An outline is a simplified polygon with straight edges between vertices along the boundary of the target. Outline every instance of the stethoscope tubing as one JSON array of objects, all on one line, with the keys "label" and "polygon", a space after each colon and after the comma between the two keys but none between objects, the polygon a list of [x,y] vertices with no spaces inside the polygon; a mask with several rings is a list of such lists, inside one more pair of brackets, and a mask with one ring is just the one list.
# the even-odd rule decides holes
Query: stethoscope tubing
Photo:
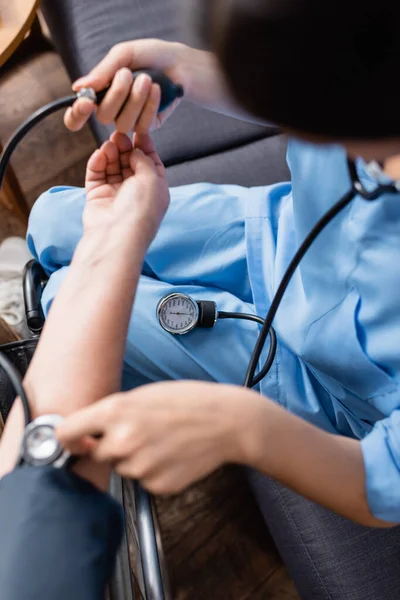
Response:
[{"label": "stethoscope tubing", "polygon": [[[273,322],[287,288],[297,268],[311,246],[316,239],[329,223],[341,212],[345,209],[356,196],[360,196],[367,201],[373,201],[385,194],[389,194],[400,193],[400,186],[399,182],[378,185],[372,190],[368,190],[363,185],[358,175],[356,164],[353,160],[348,159],[348,166],[351,184],[350,189],[342,196],[340,200],[327,211],[312,229],[296,252],[287,269],[273,298],[263,326],[261,330],[252,354],[246,374],[244,382],[244,387],[252,387],[261,380],[255,373],[258,364]],[[272,360],[267,371],[264,366],[263,373],[264,378],[272,366],[273,360]]]}]

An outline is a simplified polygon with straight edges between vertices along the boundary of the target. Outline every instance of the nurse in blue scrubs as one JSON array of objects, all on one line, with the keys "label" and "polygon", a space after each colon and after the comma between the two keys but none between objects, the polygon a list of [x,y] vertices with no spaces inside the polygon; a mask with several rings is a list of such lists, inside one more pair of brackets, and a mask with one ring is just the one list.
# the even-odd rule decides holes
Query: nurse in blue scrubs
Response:
[{"label": "nurse in blue scrubs", "polygon": [[[186,88],[188,99],[214,110],[255,120],[270,119],[295,132],[287,150],[292,182],[254,188],[200,184],[171,189],[171,206],[145,259],[130,324],[125,354],[124,384],[133,390],[104,400],[70,417],[60,429],[60,438],[75,451],[87,439],[86,452],[98,461],[112,461],[120,474],[139,478],[148,489],[157,493],[177,492],[226,462],[242,463],[283,483],[284,487],[264,479],[258,486],[260,504],[267,519],[279,502],[293,524],[301,506],[304,516],[295,526],[306,558],[301,574],[294,574],[299,589],[321,588],[319,596],[303,591],[303,598],[365,598],[367,592],[374,598],[395,598],[400,580],[394,565],[399,563],[400,481],[400,357],[398,346],[400,323],[400,192],[369,204],[358,196],[325,230],[296,271],[274,322],[279,346],[273,368],[255,393],[239,388],[258,334],[252,323],[224,321],[211,331],[196,330],[184,337],[171,336],[157,324],[156,305],[165,294],[181,291],[199,300],[215,300],[219,310],[265,314],[284,272],[298,246],[318,220],[351,186],[345,155],[357,156],[358,175],[366,187],[400,178],[396,155],[400,153],[400,119],[397,108],[399,99],[392,85],[383,90],[400,57],[399,37],[391,26],[399,16],[399,7],[384,2],[389,15],[374,5],[360,13],[358,2],[342,2],[346,19],[337,4],[307,2],[253,2],[250,6],[238,0],[232,3],[230,19],[223,18],[212,30],[219,63],[213,54],[158,40],[139,40],[118,45],[91,73],[74,84],[100,89],[113,80],[106,105],[96,114],[104,123],[114,120],[121,133],[134,128],[139,134],[161,124],[156,115],[159,90],[148,79],[136,80],[131,98],[120,113],[131,86],[128,69],[159,65],[161,55],[165,72]],[[28,235],[30,249],[51,276],[43,298],[46,313],[69,269],[69,263],[81,235],[85,190],[55,187],[40,198],[33,209]],[[95,108],[81,100],[66,115],[66,125],[78,130]],[[293,548],[275,528],[274,533],[287,564],[294,565]],[[236,100],[232,98],[221,74],[224,69]],[[104,437],[95,443],[86,437],[101,431]],[[212,9],[214,22],[224,12]],[[310,529],[320,532],[316,540],[309,536]],[[316,70],[316,47],[322,68]],[[288,488],[311,500],[298,499]],[[360,579],[361,564],[368,575]]]}]

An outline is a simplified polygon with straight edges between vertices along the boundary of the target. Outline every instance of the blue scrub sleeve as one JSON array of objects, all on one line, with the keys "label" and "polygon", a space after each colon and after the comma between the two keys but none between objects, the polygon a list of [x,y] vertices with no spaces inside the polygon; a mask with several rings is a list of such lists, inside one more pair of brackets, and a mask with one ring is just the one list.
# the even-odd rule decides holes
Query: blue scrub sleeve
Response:
[{"label": "blue scrub sleeve", "polygon": [[122,508],[108,495],[99,491],[85,480],[63,469],[24,467],[15,470],[0,480],[0,593],[2,600],[42,600],[46,598],[61,600],[104,600],[106,586],[111,576],[122,533],[123,521]]},{"label": "blue scrub sleeve", "polygon": [[361,442],[366,476],[366,488],[368,503],[371,511],[374,516],[385,521],[396,523],[400,523],[400,410],[395,410],[389,417],[377,423],[372,430]]}]

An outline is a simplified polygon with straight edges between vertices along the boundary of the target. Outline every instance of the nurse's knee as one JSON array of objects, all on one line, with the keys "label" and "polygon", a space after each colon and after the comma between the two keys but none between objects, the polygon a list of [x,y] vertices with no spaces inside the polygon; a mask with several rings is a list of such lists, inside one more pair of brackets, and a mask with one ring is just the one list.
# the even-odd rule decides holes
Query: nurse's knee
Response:
[{"label": "nurse's knee", "polygon": [[43,193],[34,204],[30,214],[27,235],[28,246],[35,257],[39,258],[44,249],[53,247],[70,249],[71,245],[76,245],[82,234],[82,214],[85,202],[85,189],[61,186],[57,186]]}]

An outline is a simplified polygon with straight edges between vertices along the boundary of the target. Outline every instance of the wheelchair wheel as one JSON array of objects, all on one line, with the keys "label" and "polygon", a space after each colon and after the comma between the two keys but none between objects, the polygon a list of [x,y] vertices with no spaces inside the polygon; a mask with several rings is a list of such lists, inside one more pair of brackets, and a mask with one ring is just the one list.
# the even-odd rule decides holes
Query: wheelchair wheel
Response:
[{"label": "wheelchair wheel", "polygon": [[110,587],[110,600],[171,600],[171,598],[156,511],[152,497],[137,482],[130,480],[122,480],[114,475],[110,491],[115,499],[123,503],[126,523],[126,530],[117,561],[114,577]]}]

